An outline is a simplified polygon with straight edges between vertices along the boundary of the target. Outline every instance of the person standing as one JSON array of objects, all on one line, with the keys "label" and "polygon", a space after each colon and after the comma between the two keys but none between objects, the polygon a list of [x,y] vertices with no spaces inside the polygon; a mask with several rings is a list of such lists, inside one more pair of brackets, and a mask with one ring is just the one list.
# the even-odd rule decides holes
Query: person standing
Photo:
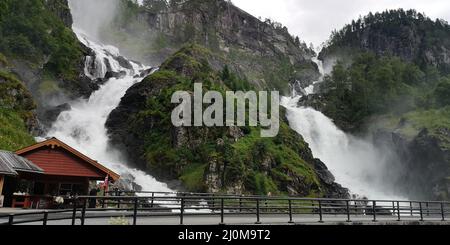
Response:
[{"label": "person standing", "polygon": [[100,191],[99,190],[98,188],[94,188],[90,190],[89,195],[90,196],[92,197],[90,198],[89,199],[89,208],[96,208],[96,198],[92,198],[98,195],[96,194]]}]

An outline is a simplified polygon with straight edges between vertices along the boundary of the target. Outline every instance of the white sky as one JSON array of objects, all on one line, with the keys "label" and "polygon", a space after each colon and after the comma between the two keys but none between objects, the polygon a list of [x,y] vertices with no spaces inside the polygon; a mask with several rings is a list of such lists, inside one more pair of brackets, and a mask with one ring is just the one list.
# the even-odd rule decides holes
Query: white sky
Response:
[{"label": "white sky", "polygon": [[432,19],[441,18],[446,20],[450,20],[450,0],[231,0],[235,5],[257,17],[270,18],[287,26],[292,35],[297,35],[308,44],[312,42],[316,47],[327,40],[332,30],[341,29],[345,24],[350,23],[352,19],[357,19],[360,15],[364,16],[370,12],[382,11],[388,9],[395,9],[399,8],[410,9],[412,8],[424,13]]}]

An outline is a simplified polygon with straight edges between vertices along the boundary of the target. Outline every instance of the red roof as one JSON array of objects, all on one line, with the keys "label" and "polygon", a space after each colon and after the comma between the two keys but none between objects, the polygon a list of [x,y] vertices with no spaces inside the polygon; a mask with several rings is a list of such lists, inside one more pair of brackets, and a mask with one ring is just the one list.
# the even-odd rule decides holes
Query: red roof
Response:
[{"label": "red roof", "polygon": [[96,161],[88,157],[61,141],[55,138],[52,138],[47,140],[27,147],[17,151],[16,154],[26,158],[44,170],[44,174],[48,175],[71,176],[81,176],[100,180],[104,178],[108,175],[115,181],[119,179],[120,175],[107,168]]}]

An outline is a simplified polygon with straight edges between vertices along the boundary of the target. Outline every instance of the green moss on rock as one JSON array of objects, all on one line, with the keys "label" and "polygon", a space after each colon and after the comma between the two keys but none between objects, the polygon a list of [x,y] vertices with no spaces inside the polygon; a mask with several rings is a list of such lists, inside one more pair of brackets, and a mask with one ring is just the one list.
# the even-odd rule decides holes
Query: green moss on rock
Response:
[{"label": "green moss on rock", "polygon": [[[290,129],[285,118],[281,123],[279,136],[272,138],[261,138],[259,127],[184,127],[176,128],[172,125],[170,117],[175,105],[170,102],[172,94],[176,91],[192,91],[195,82],[202,82],[204,92],[211,90],[218,91],[224,94],[229,89],[223,79],[223,70],[212,69],[211,63],[220,58],[201,46],[189,45],[177,52],[164,63],[159,70],[131,88],[122,100],[118,108],[112,112],[107,122],[107,126],[115,144],[124,147],[139,167],[150,172],[161,180],[180,180],[187,190],[199,192],[207,191],[214,192],[264,194],[268,193],[285,195],[290,194],[304,196],[323,196],[330,193],[330,189],[318,175],[315,166],[315,161],[307,144],[296,132]],[[233,73],[234,79],[239,79]]]},{"label": "green moss on rock", "polygon": [[[0,8],[5,11],[0,11],[0,51],[10,62],[9,68],[25,82],[34,95],[40,95],[35,101],[42,101],[48,99],[49,94],[42,94],[36,93],[43,78],[51,77],[54,82],[58,84],[59,89],[58,93],[71,98],[76,98],[89,95],[94,89],[86,82],[90,80],[84,76],[84,58],[90,51],[79,42],[75,34],[71,29],[72,17],[68,8],[67,0],[41,0],[19,1],[4,0]],[[0,57],[0,65],[3,63]]]},{"label": "green moss on rock", "polygon": [[56,74],[68,79],[75,79],[77,74],[77,65],[83,55],[81,47],[74,33],[52,12],[48,9],[43,0],[21,1],[15,1],[5,0],[2,7],[8,10],[1,14],[0,23],[0,31],[2,38],[0,41],[0,51],[10,57],[23,59],[33,63],[39,64],[49,56],[45,68]]},{"label": "green moss on rock", "polygon": [[22,117],[16,111],[0,108],[0,149],[10,151],[14,151],[35,143],[34,138],[30,134],[26,126]]},{"label": "green moss on rock", "polygon": [[36,106],[30,94],[21,81],[20,81],[10,73],[0,71],[0,149],[13,151],[34,143],[34,139],[29,133],[31,128],[35,122],[34,110]]},{"label": "green moss on rock", "polygon": [[1,53],[0,54],[0,66],[5,66],[5,68],[8,64],[8,62],[5,56]]},{"label": "green moss on rock", "polygon": [[422,131],[426,130],[427,134],[438,139],[441,146],[450,149],[450,141],[448,133],[450,129],[450,107],[443,107],[445,108],[433,109],[421,109],[403,114],[399,116],[399,115],[390,114],[377,118],[378,123],[378,127],[394,131],[402,135],[411,140],[418,136]]}]

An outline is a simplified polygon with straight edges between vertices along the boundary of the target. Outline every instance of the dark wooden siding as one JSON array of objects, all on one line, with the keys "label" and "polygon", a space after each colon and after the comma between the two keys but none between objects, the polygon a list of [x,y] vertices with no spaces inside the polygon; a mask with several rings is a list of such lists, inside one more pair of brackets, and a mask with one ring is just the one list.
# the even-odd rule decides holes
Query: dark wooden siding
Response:
[{"label": "dark wooden siding", "polygon": [[104,174],[99,170],[90,164],[86,162],[80,158],[74,155],[62,148],[56,146],[53,150],[51,147],[43,147],[26,153],[25,152],[22,156],[30,160],[35,164],[44,170],[46,175],[73,176],[86,177],[100,179],[105,178]]}]

